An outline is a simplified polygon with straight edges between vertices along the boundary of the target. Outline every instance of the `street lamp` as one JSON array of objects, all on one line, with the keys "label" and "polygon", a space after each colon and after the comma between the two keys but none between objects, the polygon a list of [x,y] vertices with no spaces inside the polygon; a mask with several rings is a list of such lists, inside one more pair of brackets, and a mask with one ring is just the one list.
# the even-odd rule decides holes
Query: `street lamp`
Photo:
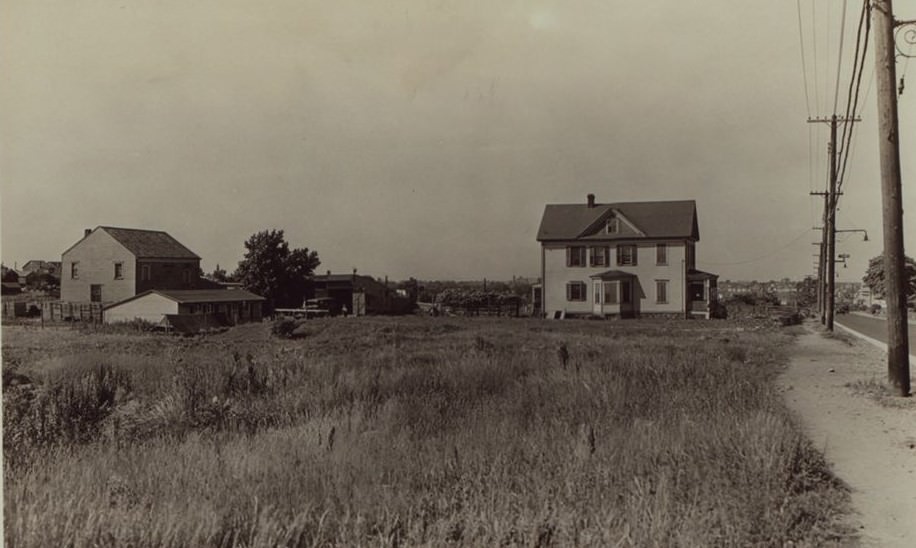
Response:
[{"label": "street lamp", "polygon": [[863,241],[869,241],[867,231],[864,229],[847,229],[845,230],[836,230],[835,232],[839,233],[842,232],[861,232],[864,234]]}]

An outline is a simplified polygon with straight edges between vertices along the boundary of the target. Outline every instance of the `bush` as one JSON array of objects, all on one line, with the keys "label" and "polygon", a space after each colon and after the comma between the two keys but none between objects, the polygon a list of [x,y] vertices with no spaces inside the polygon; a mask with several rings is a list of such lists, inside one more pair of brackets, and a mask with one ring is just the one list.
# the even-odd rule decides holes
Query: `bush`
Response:
[{"label": "bush", "polygon": [[293,318],[284,317],[274,321],[271,330],[274,335],[281,338],[291,338],[293,332],[296,328],[298,324]]}]

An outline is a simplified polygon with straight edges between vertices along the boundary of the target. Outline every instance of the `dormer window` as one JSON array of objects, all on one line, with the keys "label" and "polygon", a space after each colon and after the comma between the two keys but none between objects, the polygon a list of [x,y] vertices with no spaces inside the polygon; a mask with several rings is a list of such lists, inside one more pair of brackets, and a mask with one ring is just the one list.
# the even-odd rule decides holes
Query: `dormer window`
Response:
[{"label": "dormer window", "polygon": [[617,234],[619,231],[619,222],[618,218],[614,217],[609,217],[606,222],[606,234]]}]

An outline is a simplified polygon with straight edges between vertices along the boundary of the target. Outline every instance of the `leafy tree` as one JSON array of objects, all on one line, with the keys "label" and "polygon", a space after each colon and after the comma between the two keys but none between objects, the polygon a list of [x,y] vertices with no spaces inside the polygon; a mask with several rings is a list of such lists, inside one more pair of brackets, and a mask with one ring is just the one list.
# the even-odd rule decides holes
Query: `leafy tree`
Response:
[{"label": "leafy tree", "polygon": [[225,282],[229,281],[229,277],[225,269],[220,268],[220,264],[217,264],[215,269],[210,275],[211,279],[218,282]]},{"label": "leafy tree", "polygon": [[245,243],[246,252],[234,275],[246,288],[266,298],[268,310],[278,307],[300,307],[306,291],[307,279],[320,264],[317,252],[304,248],[291,249],[285,239],[283,230],[270,229],[252,235]]},{"label": "leafy tree", "polygon": [[52,290],[59,287],[60,283],[58,279],[49,273],[45,272],[31,272],[26,277],[26,285],[29,289],[38,290]]},{"label": "leafy tree", "polygon": [[[862,280],[870,289],[874,297],[881,298],[885,298],[885,283],[884,260],[883,254],[871,259],[865,275]],[[907,290],[907,298],[916,294],[916,261],[909,256],[905,256],[905,275]]]},{"label": "leafy tree", "polygon": [[803,280],[796,283],[796,301],[798,306],[803,307],[811,306],[817,302],[817,280],[812,276],[806,276]]},{"label": "leafy tree", "polygon": [[5,268],[2,277],[2,282],[8,282],[15,283],[19,281],[19,277],[18,273],[14,270]]}]

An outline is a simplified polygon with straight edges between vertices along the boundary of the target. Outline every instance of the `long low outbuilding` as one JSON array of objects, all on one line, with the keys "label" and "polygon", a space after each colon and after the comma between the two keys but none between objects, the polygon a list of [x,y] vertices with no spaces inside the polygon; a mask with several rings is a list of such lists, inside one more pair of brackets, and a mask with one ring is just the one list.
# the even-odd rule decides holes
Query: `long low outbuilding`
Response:
[{"label": "long low outbuilding", "polygon": [[241,323],[262,321],[264,298],[244,289],[219,289],[175,290],[153,289],[104,307],[103,318],[105,323],[129,322],[139,320],[166,327],[179,328],[190,325],[235,325]]}]

